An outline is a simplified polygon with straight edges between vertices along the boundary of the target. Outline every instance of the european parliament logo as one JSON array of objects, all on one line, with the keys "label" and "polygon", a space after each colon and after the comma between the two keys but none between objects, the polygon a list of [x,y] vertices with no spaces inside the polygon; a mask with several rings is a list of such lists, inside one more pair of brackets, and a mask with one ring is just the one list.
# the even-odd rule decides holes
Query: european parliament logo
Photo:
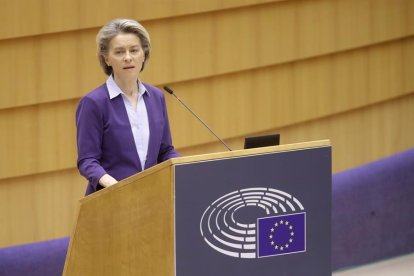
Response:
[{"label": "european parliament logo", "polygon": [[261,187],[250,188],[238,190],[227,194],[219,198],[208,206],[201,217],[200,226],[201,235],[208,246],[221,253],[235,258],[258,258],[305,252],[306,248],[306,214],[303,206],[299,200],[286,192],[277,189]]}]

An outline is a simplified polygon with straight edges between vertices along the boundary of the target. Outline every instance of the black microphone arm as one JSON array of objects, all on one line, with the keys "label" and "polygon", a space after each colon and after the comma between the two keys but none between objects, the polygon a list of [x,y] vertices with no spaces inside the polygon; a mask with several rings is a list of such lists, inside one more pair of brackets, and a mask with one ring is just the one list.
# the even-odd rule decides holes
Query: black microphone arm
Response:
[{"label": "black microphone arm", "polygon": [[218,136],[216,134],[206,123],[189,108],[168,86],[164,86],[163,88],[170,94],[174,96],[183,106],[187,108],[187,110],[191,112],[209,131],[230,151],[232,151],[232,149]]}]

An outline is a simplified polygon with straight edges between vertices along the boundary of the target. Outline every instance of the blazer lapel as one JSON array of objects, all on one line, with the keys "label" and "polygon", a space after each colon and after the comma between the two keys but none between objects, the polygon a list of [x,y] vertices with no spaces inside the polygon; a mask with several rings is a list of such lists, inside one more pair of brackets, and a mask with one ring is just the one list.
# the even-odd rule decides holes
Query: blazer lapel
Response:
[{"label": "blazer lapel", "polygon": [[[144,100],[147,110],[149,127],[149,131],[150,135],[149,140],[147,158],[147,162],[149,161],[148,156],[150,158],[153,156],[158,156],[158,154],[157,150],[159,147],[158,143],[159,139],[157,138],[158,134],[156,124],[156,120],[155,116],[157,107],[156,107],[154,99],[155,99],[155,95],[148,95],[150,93],[151,93],[150,88],[144,84],[147,90],[147,95],[146,95],[144,96]],[[155,163],[157,163],[157,160],[154,160]]]}]

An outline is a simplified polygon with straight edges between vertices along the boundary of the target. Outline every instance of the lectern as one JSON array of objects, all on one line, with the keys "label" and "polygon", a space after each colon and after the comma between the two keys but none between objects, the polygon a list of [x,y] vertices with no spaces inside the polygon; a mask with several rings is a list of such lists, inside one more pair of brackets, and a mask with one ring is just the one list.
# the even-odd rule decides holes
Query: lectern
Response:
[{"label": "lectern", "polygon": [[97,192],[80,200],[75,224],[66,259],[64,275],[198,275],[331,275],[331,148],[328,140],[303,143],[177,158],[165,162],[126,179],[115,185]]}]

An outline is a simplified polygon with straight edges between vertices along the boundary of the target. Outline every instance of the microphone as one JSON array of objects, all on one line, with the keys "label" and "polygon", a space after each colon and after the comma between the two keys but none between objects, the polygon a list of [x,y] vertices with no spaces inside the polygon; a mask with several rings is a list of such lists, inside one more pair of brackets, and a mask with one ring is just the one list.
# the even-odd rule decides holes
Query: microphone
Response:
[{"label": "microphone", "polygon": [[163,88],[170,94],[172,95],[185,107],[210,131],[229,151],[232,151],[232,149],[220,138],[216,134],[206,123],[189,108],[168,86],[164,86]]}]

